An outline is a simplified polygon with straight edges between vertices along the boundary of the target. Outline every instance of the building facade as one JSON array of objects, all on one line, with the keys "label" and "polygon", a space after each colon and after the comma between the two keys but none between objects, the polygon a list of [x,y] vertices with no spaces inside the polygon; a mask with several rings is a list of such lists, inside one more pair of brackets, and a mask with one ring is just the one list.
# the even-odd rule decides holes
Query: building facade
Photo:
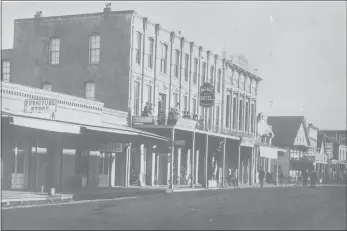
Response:
[{"label": "building facade", "polygon": [[[103,102],[105,108],[126,112],[128,125],[172,139],[171,147],[160,145],[150,147],[142,162],[139,177],[141,185],[154,183],[173,186],[174,178],[177,185],[183,184],[200,184],[207,187],[210,181],[211,185],[224,185],[225,174],[230,167],[237,170],[240,183],[251,183],[255,167],[254,148],[256,130],[257,88],[261,78],[248,67],[246,57],[239,56],[232,60],[228,60],[193,41],[189,41],[181,33],[168,30],[133,11],[113,11],[107,6],[102,13],[48,17],[43,17],[38,14],[33,18],[15,20],[14,31],[14,47],[12,53],[10,82]],[[201,107],[203,99],[212,100],[212,104],[207,107]],[[173,124],[172,112],[180,114]],[[150,106],[151,116],[143,116],[148,108]],[[203,91],[214,93],[206,98]]]},{"label": "building facade", "polygon": [[143,171],[142,167],[147,149],[154,145],[158,145],[162,141],[167,143],[169,139],[138,130],[127,126],[127,113],[107,108],[100,102],[17,84],[2,82],[2,99],[1,110],[2,134],[1,165],[2,189],[19,189],[46,190],[52,188],[63,190],[85,187],[126,186],[131,184],[131,170],[138,174]]},{"label": "building facade", "polygon": [[287,150],[287,152],[281,152],[278,157],[278,163],[283,166],[283,175],[288,178],[295,179],[300,175],[302,170],[312,169],[313,165],[314,158],[310,158],[308,155],[310,144],[309,136],[304,116],[268,116],[268,122],[272,127],[274,135],[273,145],[283,148]]}]

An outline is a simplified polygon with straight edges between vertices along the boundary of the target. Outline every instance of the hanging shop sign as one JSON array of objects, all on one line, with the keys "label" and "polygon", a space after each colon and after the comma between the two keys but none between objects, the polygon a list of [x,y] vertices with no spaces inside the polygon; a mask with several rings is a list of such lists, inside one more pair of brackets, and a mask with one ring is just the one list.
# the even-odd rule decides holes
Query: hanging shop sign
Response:
[{"label": "hanging shop sign", "polygon": [[100,151],[102,152],[113,153],[122,152],[123,150],[123,144],[121,143],[109,143],[105,144],[101,144],[100,147]]},{"label": "hanging shop sign", "polygon": [[44,99],[46,100],[38,99],[26,99],[24,102],[24,112],[27,113],[52,113],[56,112],[57,106],[57,100],[53,99]]},{"label": "hanging shop sign", "polygon": [[200,88],[200,106],[207,108],[214,106],[215,96],[215,91],[214,86],[209,83],[204,83]]},{"label": "hanging shop sign", "polygon": [[182,146],[180,147],[185,146],[186,142],[185,140],[175,140],[174,143],[175,146]]}]

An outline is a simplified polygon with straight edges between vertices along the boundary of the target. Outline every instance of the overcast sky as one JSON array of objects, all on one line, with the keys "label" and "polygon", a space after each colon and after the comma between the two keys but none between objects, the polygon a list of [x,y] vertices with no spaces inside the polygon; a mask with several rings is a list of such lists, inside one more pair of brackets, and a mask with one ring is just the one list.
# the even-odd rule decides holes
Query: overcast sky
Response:
[{"label": "overcast sky", "polygon": [[[135,10],[141,15],[146,16],[152,21],[159,23],[168,30],[181,31],[188,40],[193,40],[198,44],[210,49],[214,52],[221,53],[225,44],[230,54],[244,54],[253,68],[257,68],[260,76],[263,80],[260,84],[258,102],[258,111],[271,115],[304,115],[308,121],[315,124],[321,129],[346,129],[346,5],[346,1],[332,2],[283,2],[112,2],[112,10]],[[104,2],[2,2],[2,48],[13,48],[13,20],[17,18],[27,18],[33,17],[36,11],[43,11],[43,16],[51,16],[67,14],[101,12],[104,7]],[[268,101],[274,101],[271,109],[268,105]]]}]

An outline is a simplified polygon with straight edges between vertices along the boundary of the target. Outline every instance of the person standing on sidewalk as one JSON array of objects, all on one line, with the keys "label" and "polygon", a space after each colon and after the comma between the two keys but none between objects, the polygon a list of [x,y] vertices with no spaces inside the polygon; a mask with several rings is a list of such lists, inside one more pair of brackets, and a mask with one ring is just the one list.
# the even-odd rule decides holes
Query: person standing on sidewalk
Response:
[{"label": "person standing on sidewalk", "polygon": [[263,188],[265,174],[264,170],[261,168],[259,172],[258,178],[260,183],[260,187]]}]

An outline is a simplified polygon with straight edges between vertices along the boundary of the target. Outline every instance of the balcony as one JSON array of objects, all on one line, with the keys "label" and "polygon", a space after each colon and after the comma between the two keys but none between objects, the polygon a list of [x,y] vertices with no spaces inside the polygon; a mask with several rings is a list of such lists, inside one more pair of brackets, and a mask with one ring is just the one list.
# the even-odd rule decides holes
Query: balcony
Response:
[{"label": "balcony", "polygon": [[242,137],[253,138],[255,137],[254,133],[250,133],[236,130],[234,129],[228,128],[224,128],[222,132],[227,135]]}]

